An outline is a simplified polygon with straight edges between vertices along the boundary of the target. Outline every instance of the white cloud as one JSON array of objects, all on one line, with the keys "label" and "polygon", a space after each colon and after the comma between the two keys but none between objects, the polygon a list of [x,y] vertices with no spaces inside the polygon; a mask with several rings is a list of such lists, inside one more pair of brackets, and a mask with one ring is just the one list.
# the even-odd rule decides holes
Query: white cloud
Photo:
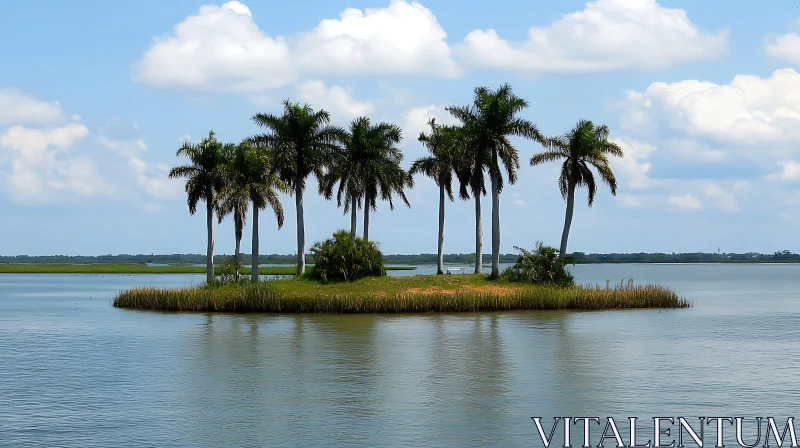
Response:
[{"label": "white cloud", "polygon": [[687,194],[682,196],[672,196],[668,198],[669,205],[670,204],[683,209],[699,209],[702,205],[699,200],[690,194]]},{"label": "white cloud", "polygon": [[367,102],[361,102],[352,98],[352,90],[348,88],[344,88],[337,86],[327,87],[322,81],[308,81],[298,86],[297,91],[299,96],[302,101],[314,104],[315,109],[324,109],[329,111],[334,117],[341,116],[351,119],[356,117],[370,114],[374,109],[373,103]]},{"label": "white cloud", "polygon": [[610,140],[620,146],[625,156],[621,158],[616,157],[612,158],[611,163],[616,172],[620,172],[624,173],[625,182],[620,184],[635,189],[642,189],[652,187],[659,183],[647,175],[653,165],[649,162],[644,162],[656,148],[649,144],[626,137],[614,138]]},{"label": "white cloud", "polygon": [[782,167],[781,172],[777,174],[768,177],[773,180],[784,181],[793,181],[800,180],[800,164],[792,160],[787,161],[780,161],[776,164]]},{"label": "white cloud", "polygon": [[11,196],[16,200],[30,203],[69,200],[79,196],[91,196],[111,193],[110,188],[103,182],[93,161],[85,157],[69,155],[69,149],[74,143],[88,135],[88,129],[81,124],[72,123],[62,127],[49,129],[31,129],[18,126],[13,127],[0,136],[0,146],[5,149],[0,157],[0,165],[8,168],[7,181]]},{"label": "white cloud", "polygon": [[313,30],[290,37],[271,37],[259,28],[246,5],[233,1],[220,5],[203,5],[197,14],[188,17],[174,27],[172,34],[155,39],[150,47],[133,67],[134,79],[159,87],[179,87],[256,91],[282,86],[302,79],[305,75],[344,74],[423,74],[447,76],[457,75],[458,70],[450,55],[445,33],[430,10],[415,2],[409,3],[403,0],[393,0],[387,8],[361,10],[350,8],[343,11],[339,19],[324,20]]},{"label": "white cloud", "polygon": [[15,89],[0,89],[0,123],[18,124],[29,123],[44,123],[58,121],[63,119],[65,115],[59,102],[45,102]]},{"label": "white cloud", "polygon": [[129,159],[129,165],[135,172],[137,182],[141,189],[154,198],[166,200],[178,198],[183,194],[183,182],[177,179],[169,179],[167,176],[169,170],[162,165],[151,166],[138,158],[134,157]]},{"label": "white cloud", "polygon": [[171,35],[154,39],[151,46],[134,66],[134,78],[156,87],[167,87],[176,86],[198,88],[214,88],[234,90],[255,90],[285,85],[292,77],[293,69],[291,65],[288,44],[283,37],[272,38],[261,31],[256,24],[248,7],[236,1],[231,1],[220,6],[212,5],[201,6],[198,14],[190,16],[175,26]]},{"label": "white cloud", "polygon": [[663,7],[654,0],[597,0],[586,3],[586,9],[568,14],[548,26],[533,26],[528,31],[528,39],[523,42],[514,42],[501,38],[494,29],[472,31],[455,50],[461,59],[471,64],[511,69],[534,73],[592,72],[622,69],[662,69],[679,63],[717,57],[727,50],[728,31],[705,32],[690,21],[683,9]]},{"label": "white cloud", "polygon": [[456,76],[460,71],[451,58],[450,49],[446,41],[446,34],[431,11],[417,2],[407,2],[403,0],[392,0],[387,8],[368,8],[363,11],[349,7],[341,13],[339,20],[333,19],[323,20],[312,32],[301,34],[294,49],[300,68],[317,73],[342,74],[423,74],[449,76]]},{"label": "white cloud", "polygon": [[800,64],[800,35],[793,33],[789,33],[778,36],[771,36],[767,38],[764,46],[764,50],[770,57],[792,63],[793,64]]},{"label": "white cloud", "polygon": [[616,106],[620,113],[619,120],[621,129],[627,132],[638,134],[643,134],[650,133],[657,127],[648,109],[652,104],[651,100],[645,97],[643,93],[630,90],[625,91],[625,99]]},{"label": "white cloud", "polygon": [[181,143],[187,142],[191,142],[191,136],[187,134],[185,134],[177,140]]},{"label": "white cloud", "polygon": [[455,125],[460,123],[442,106],[431,105],[416,107],[406,111],[403,115],[403,133],[406,140],[411,140],[416,141],[421,132],[429,132],[428,122],[431,118],[435,118],[438,125]]},{"label": "white cloud", "polygon": [[694,137],[708,137],[722,142],[738,144],[758,144],[784,142],[800,137],[800,74],[791,69],[779,69],[768,78],[749,75],[738,75],[728,84],[717,84],[707,81],[689,80],[672,83],[657,82],[650,85],[642,97],[652,102],[651,112],[656,105],[668,116],[672,127]]},{"label": "white cloud", "polygon": [[15,126],[11,128],[4,134],[0,136],[0,145],[18,151],[23,158],[36,162],[40,161],[53,154],[47,148],[55,147],[63,151],[69,147],[77,140],[84,138],[88,134],[88,130],[83,124],[69,124],[62,127],[42,130],[26,128],[21,126]]}]

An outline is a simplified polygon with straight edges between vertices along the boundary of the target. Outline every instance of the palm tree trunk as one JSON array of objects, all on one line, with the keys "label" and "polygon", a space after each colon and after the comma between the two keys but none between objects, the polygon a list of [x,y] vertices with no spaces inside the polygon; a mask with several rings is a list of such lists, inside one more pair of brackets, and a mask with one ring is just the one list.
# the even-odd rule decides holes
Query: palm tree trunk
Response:
[{"label": "palm tree trunk", "polygon": [[363,237],[365,240],[369,240],[369,214],[370,210],[369,203],[370,205],[369,196],[365,193],[364,210],[364,220]]},{"label": "palm tree trunk", "polygon": [[254,202],[253,207],[252,232],[251,266],[251,283],[257,283],[259,278],[258,274],[259,262],[258,264],[259,252],[259,241],[258,218],[259,209]]},{"label": "palm tree trunk", "polygon": [[499,261],[500,239],[499,195],[499,176],[496,150],[493,159],[494,157],[494,167],[491,171],[490,178],[491,176],[492,190],[492,266],[491,277],[496,279],[499,275]]},{"label": "palm tree trunk", "polygon": [[207,282],[213,282],[215,278],[214,271],[213,253],[214,251],[213,222],[213,207],[211,202],[207,202],[207,277]]},{"label": "palm tree trunk", "polygon": [[482,274],[482,236],[483,238],[482,223],[481,205],[480,194],[480,189],[474,195],[475,203],[476,225],[476,243],[475,266],[474,274]]},{"label": "palm tree trunk", "polygon": [[240,254],[241,238],[238,236],[241,232],[237,232],[236,240],[235,242],[234,265],[236,279],[238,280],[239,276],[239,260],[240,256],[238,255]]},{"label": "palm tree trunk", "polygon": [[439,182],[441,183],[440,187],[439,216],[438,248],[437,269],[437,274],[443,274],[443,252],[444,234],[445,212],[445,186],[443,182]]},{"label": "palm tree trunk", "polygon": [[304,251],[305,245],[304,220],[303,211],[303,202],[302,179],[296,179],[295,184],[295,194],[297,218],[297,276],[302,275],[305,271],[305,255]]},{"label": "palm tree trunk", "polygon": [[351,214],[351,228],[350,230],[351,238],[355,239],[357,232],[357,214],[356,203],[358,202],[351,198],[350,200]]},{"label": "palm tree trunk", "polygon": [[564,227],[562,235],[560,250],[560,257],[563,261],[566,255],[567,245],[569,233],[573,216],[574,206],[575,185],[574,182],[570,182],[568,193],[566,211]]}]

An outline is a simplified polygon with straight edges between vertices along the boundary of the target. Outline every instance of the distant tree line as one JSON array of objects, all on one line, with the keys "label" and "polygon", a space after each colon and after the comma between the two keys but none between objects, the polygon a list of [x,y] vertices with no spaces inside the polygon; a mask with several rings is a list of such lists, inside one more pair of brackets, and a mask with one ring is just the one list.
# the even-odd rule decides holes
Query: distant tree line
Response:
[{"label": "distant tree line", "polygon": [[[567,257],[577,264],[619,263],[791,263],[800,262],[800,255],[786,249],[772,254],[748,253],[645,253],[636,253],[586,254],[582,252],[574,252]],[[134,255],[126,254],[118,255],[80,256],[53,255],[49,256],[0,256],[0,263],[73,263],[78,264],[87,263],[130,263],[179,264],[205,264],[207,255],[199,254]],[[388,264],[435,264],[438,260],[438,254],[391,254],[384,257]],[[258,256],[259,264],[294,264],[297,260],[296,254],[272,254]],[[475,260],[475,253],[444,254],[444,263],[473,264]],[[500,254],[500,263],[512,263],[517,261],[519,254]],[[483,254],[483,263],[491,263],[491,254]],[[215,262],[222,262],[227,255],[220,254],[215,256]],[[313,254],[307,254],[307,259],[310,264],[314,263]],[[243,257],[250,257],[250,254],[242,254]]]},{"label": "distant tree line", "polygon": [[783,250],[771,254],[749,253],[676,253],[636,253],[588,254],[577,252],[571,254],[572,259],[577,263],[706,263],[789,263],[800,262],[800,255],[787,250]]},{"label": "distant tree line", "polygon": [[[10,264],[25,263],[47,264],[54,263],[90,264],[106,263],[110,264],[129,263],[144,264],[148,263],[159,264],[206,264],[206,254],[188,254],[140,255],[121,254],[119,255],[83,256],[67,256],[63,255],[41,256],[29,256],[25,255],[11,256],[0,256],[0,263]],[[425,254],[407,255],[401,254],[399,255],[388,255],[383,258],[389,263],[404,264],[437,263],[438,254]],[[259,264],[294,264],[297,260],[296,254],[263,254],[258,257]],[[467,254],[445,254],[443,260],[447,263],[473,264],[475,260],[475,253]],[[514,254],[501,254],[500,259],[501,263],[512,263],[516,261],[518,256]],[[215,263],[223,263],[228,255],[220,254],[214,256]],[[483,264],[491,263],[491,254],[483,254]],[[306,254],[306,258],[310,264],[314,263],[314,254]],[[240,254],[244,258],[250,258],[251,254]]]}]

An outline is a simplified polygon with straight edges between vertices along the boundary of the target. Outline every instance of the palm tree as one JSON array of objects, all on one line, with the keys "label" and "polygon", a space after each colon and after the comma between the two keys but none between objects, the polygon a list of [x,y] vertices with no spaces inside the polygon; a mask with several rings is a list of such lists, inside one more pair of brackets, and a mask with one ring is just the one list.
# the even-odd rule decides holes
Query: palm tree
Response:
[{"label": "palm tree", "polygon": [[366,148],[368,144],[367,138],[369,129],[369,119],[365,117],[360,117],[352,120],[349,131],[342,135],[341,147],[334,154],[328,167],[328,171],[320,185],[320,193],[328,200],[332,199],[334,190],[336,190],[337,206],[342,207],[344,204],[344,214],[350,213],[351,217],[350,236],[355,239],[357,231],[357,209],[362,206],[364,191],[363,180],[361,176],[361,167],[368,152]]},{"label": "palm tree", "polygon": [[226,145],[227,162],[225,175],[226,185],[221,193],[218,203],[218,215],[221,223],[224,216],[232,214],[234,221],[236,243],[235,248],[235,262],[237,279],[240,253],[240,245],[249,205],[252,201],[253,207],[251,266],[251,280],[254,284],[258,279],[259,229],[258,224],[259,210],[269,206],[273,210],[280,230],[284,222],[284,215],[278,192],[289,192],[288,186],[271,172],[269,153],[262,148],[253,147],[247,140],[237,145]]},{"label": "palm tree", "polygon": [[455,129],[436,125],[435,119],[430,119],[428,123],[431,129],[430,134],[421,133],[418,139],[428,150],[432,155],[415,160],[409,171],[409,175],[422,174],[433,179],[439,188],[439,219],[438,242],[437,274],[443,274],[443,255],[445,208],[445,194],[452,202],[454,199],[452,189],[452,182],[455,169],[455,149],[453,140]]},{"label": "palm tree", "polygon": [[211,283],[214,279],[213,253],[214,249],[213,224],[213,217],[218,195],[224,184],[223,167],[225,162],[224,157],[223,144],[217,140],[212,130],[206,138],[202,139],[197,145],[186,142],[178,149],[176,156],[186,156],[192,164],[178,166],[171,169],[168,178],[186,178],[185,190],[190,214],[194,215],[197,209],[197,204],[201,201],[206,202],[207,246],[207,281]]},{"label": "palm tree", "polygon": [[617,186],[615,177],[609,165],[608,155],[623,157],[623,152],[617,144],[608,141],[609,129],[606,125],[596,126],[590,121],[581,119],[573,129],[560,136],[550,139],[546,146],[548,150],[533,156],[530,161],[530,165],[534,166],[553,161],[564,159],[559,179],[559,186],[562,196],[567,202],[566,214],[560,249],[560,258],[564,258],[566,254],[568,237],[573,216],[575,190],[576,186],[586,186],[588,190],[588,204],[591,208],[597,190],[595,178],[590,168],[592,165],[598,172],[602,181],[609,185],[612,195],[616,195]]},{"label": "palm tree", "polygon": [[514,94],[510,85],[506,83],[494,91],[484,87],[475,88],[473,107],[452,107],[448,109],[453,116],[461,121],[467,137],[466,141],[472,151],[476,153],[474,172],[482,174],[483,162],[488,169],[491,181],[492,199],[492,278],[499,276],[500,228],[499,219],[499,196],[502,190],[504,181],[501,171],[501,162],[506,171],[509,183],[514,184],[517,179],[516,170],[520,168],[518,152],[508,139],[509,135],[533,140],[544,144],[546,140],[533,123],[517,116],[523,109],[528,108],[528,102]]},{"label": "palm tree", "polygon": [[264,114],[256,114],[252,119],[258,126],[268,129],[268,133],[256,135],[249,140],[258,145],[272,148],[273,158],[271,171],[288,184],[295,198],[297,218],[297,275],[305,273],[305,239],[303,205],[303,195],[308,177],[313,174],[318,180],[322,180],[325,168],[344,131],[340,128],[330,125],[330,114],[324,110],[315,111],[308,104],[302,105],[290,102],[287,98],[283,103],[284,109],[282,115]]},{"label": "palm tree", "polygon": [[360,126],[364,128],[361,161],[358,173],[363,190],[364,225],[363,238],[369,241],[369,217],[370,209],[377,210],[377,198],[389,201],[390,209],[394,211],[393,194],[397,194],[409,208],[410,204],[405,194],[405,186],[413,187],[413,178],[406,173],[400,165],[403,159],[403,153],[396,145],[402,141],[402,130],[396,125],[383,122],[376,125],[371,125],[369,119],[364,117]]},{"label": "palm tree", "polygon": [[475,203],[475,220],[476,236],[475,265],[474,274],[482,274],[483,236],[481,202],[481,196],[486,196],[485,179],[484,174],[488,158],[478,145],[474,144],[474,133],[470,133],[462,126],[454,128],[453,139],[455,158],[455,172],[459,182],[459,195],[462,200],[469,200],[471,193]]}]

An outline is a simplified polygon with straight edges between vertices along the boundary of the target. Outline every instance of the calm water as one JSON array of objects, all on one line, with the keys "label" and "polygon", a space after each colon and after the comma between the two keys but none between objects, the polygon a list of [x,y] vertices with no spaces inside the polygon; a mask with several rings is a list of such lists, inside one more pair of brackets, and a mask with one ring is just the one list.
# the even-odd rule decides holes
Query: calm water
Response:
[{"label": "calm water", "polygon": [[[161,314],[113,309],[109,303],[117,290],[135,285],[175,286],[201,282],[203,276],[67,275],[0,275],[0,446],[27,447],[339,447],[395,447],[542,446],[530,416],[613,416],[623,419],[629,416],[772,416],[783,419],[798,414],[800,367],[800,265],[592,265],[572,268],[581,283],[615,283],[628,278],[668,285],[697,303],[694,309],[662,311],[544,312],[432,316],[300,316]],[[580,431],[575,427],[573,446],[581,445]],[[653,436],[642,431],[642,443]]]}]

